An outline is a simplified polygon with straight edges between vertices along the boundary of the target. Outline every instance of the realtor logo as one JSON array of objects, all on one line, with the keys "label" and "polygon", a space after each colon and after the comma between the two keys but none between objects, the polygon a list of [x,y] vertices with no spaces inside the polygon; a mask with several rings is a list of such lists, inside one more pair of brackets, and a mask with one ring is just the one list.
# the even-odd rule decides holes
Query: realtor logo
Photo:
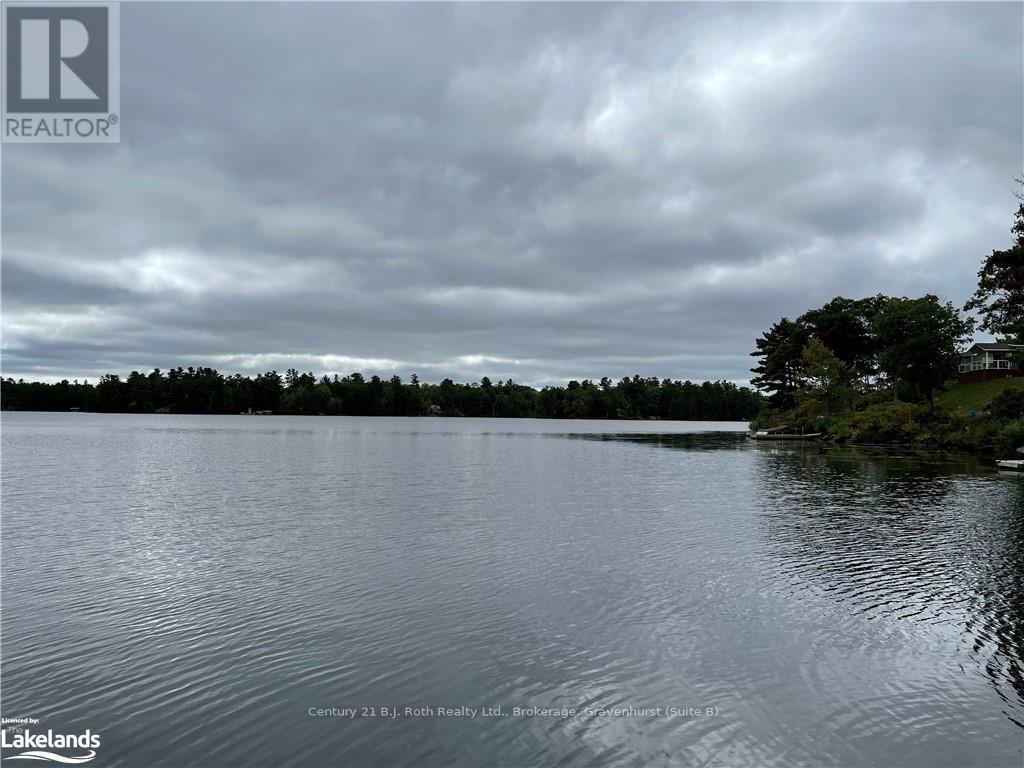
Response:
[{"label": "realtor logo", "polygon": [[60,4],[48,2],[4,2],[3,7],[3,38],[5,48],[3,142],[119,142],[119,8],[116,2]]}]

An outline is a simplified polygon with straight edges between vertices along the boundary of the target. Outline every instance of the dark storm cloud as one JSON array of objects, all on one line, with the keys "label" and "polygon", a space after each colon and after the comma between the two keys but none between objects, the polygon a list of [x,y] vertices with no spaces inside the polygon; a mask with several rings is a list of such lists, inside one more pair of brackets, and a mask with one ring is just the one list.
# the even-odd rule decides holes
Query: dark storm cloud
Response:
[{"label": "dark storm cloud", "polygon": [[835,296],[932,291],[960,303],[970,293],[980,257],[1007,241],[1013,177],[1022,171],[1022,7],[1016,4],[794,5],[538,5],[127,4],[122,7],[122,140],[120,145],[8,145],[3,162],[4,375],[83,377],[105,371],[196,363],[245,372],[290,366],[322,372],[418,373],[425,378],[511,377],[529,383],[632,374],[746,380],[753,339],[769,322]]}]

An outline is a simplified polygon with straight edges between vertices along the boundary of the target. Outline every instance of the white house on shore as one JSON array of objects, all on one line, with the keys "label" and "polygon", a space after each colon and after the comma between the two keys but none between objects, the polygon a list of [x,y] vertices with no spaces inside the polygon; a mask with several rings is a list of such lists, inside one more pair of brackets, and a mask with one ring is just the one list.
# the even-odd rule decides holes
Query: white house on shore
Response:
[{"label": "white house on shore", "polygon": [[980,342],[974,344],[961,354],[959,368],[959,381],[972,381],[1019,376],[1024,376],[1024,369],[1013,359],[1024,351],[1024,345],[995,342]]}]

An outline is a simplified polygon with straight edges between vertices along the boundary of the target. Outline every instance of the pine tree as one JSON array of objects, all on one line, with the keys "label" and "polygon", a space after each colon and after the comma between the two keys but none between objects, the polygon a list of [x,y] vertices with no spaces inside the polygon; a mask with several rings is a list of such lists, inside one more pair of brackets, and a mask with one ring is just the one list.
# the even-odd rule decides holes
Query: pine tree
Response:
[{"label": "pine tree", "polygon": [[[964,309],[977,310],[982,316],[981,328],[1011,343],[1024,344],[1024,196],[1018,194],[1019,204],[1012,229],[1013,243],[1008,249],[993,251],[985,260],[978,274],[979,278],[977,290]],[[1024,189],[1024,178],[1017,181]]]}]

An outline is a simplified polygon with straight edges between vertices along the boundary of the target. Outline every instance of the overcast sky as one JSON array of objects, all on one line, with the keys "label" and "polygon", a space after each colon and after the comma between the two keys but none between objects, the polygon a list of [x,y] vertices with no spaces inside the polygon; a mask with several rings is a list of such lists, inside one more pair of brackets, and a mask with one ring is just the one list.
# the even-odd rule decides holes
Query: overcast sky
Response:
[{"label": "overcast sky", "polygon": [[1022,4],[335,5],[217,4],[123,5],[122,14],[122,125],[119,145],[7,145],[3,146],[3,375],[50,379],[195,364],[248,374],[273,368],[478,380],[482,375],[540,385],[577,378],[639,374],[675,378],[748,380],[753,340],[771,322],[840,295],[936,293],[961,305],[971,292],[982,257],[1009,243],[1015,177],[1023,172]]}]

